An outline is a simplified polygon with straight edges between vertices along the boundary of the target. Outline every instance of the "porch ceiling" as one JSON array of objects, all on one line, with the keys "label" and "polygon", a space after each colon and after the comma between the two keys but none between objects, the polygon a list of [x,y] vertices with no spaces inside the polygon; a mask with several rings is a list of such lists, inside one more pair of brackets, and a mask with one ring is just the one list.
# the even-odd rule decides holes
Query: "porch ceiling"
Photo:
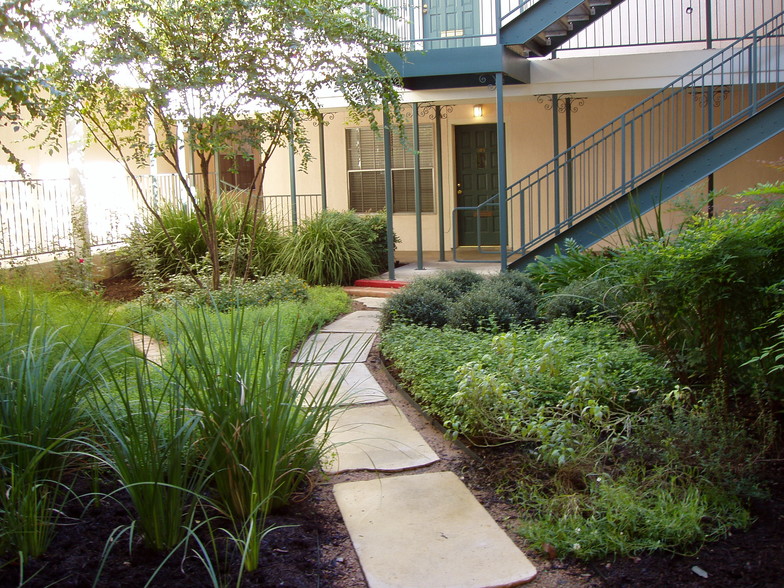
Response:
[{"label": "porch ceiling", "polygon": [[503,73],[505,83],[514,84],[528,84],[530,80],[530,62],[500,44],[491,46],[463,47],[407,52],[401,56],[392,54],[387,56],[390,63],[398,72],[405,88],[412,90],[422,90],[465,87],[479,87],[494,83],[493,73]]}]

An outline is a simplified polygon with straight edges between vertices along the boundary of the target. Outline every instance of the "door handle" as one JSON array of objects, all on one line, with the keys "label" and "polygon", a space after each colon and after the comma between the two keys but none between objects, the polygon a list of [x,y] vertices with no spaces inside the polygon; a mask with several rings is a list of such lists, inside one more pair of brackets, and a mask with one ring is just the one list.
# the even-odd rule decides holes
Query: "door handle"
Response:
[{"label": "door handle", "polygon": [[458,189],[457,192],[458,195],[460,195],[464,192],[460,189]]},{"label": "door handle", "polygon": [[429,10],[429,8],[428,4],[423,4],[422,7],[422,13],[424,14],[428,14]]}]

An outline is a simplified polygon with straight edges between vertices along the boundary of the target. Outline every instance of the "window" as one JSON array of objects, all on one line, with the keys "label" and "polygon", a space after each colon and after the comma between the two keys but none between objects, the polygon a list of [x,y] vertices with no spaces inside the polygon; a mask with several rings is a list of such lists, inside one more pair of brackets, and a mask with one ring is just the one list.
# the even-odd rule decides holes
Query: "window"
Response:
[{"label": "window", "polygon": [[253,184],[256,168],[253,158],[247,158],[243,156],[228,156],[220,155],[219,167],[220,167],[220,180],[229,186],[244,190],[253,188]]},{"label": "window", "polygon": [[[385,208],[384,149],[382,136],[376,134],[369,128],[350,128],[346,130],[349,187],[349,203],[351,208],[359,212],[376,212]],[[405,125],[405,146],[399,137],[392,135],[392,175],[393,211],[397,213],[415,212],[414,178],[413,125]],[[423,212],[430,213],[434,212],[434,159],[433,136],[434,130],[432,125],[420,125],[420,165],[421,207]]]}]

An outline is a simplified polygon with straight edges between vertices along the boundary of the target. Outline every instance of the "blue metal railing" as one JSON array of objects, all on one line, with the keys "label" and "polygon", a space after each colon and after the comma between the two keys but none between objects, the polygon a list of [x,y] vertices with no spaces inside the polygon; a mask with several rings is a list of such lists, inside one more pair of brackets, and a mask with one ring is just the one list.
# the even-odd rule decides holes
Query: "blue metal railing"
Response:
[{"label": "blue metal railing", "polygon": [[[508,229],[510,255],[523,254],[556,235],[575,222],[588,216],[750,117],[784,95],[784,12],[779,14],[666,86],[507,188],[506,194],[510,223]],[[475,207],[460,207],[465,211],[475,211],[477,218],[498,206],[500,196],[496,195]]]},{"label": "blue metal railing", "polygon": [[[781,11],[783,0],[627,0],[560,47],[561,52],[581,52],[587,50],[658,45],[681,45],[718,48],[740,38]],[[398,37],[406,50],[413,51],[427,49],[493,44],[497,41],[498,20],[495,14],[500,13],[501,26],[506,25],[537,3],[549,0],[476,0],[475,9],[461,10],[444,20],[450,24],[426,35],[426,19],[434,17],[435,11],[426,0],[382,0],[383,5],[393,10],[395,17],[370,14],[370,20],[375,26]]]}]

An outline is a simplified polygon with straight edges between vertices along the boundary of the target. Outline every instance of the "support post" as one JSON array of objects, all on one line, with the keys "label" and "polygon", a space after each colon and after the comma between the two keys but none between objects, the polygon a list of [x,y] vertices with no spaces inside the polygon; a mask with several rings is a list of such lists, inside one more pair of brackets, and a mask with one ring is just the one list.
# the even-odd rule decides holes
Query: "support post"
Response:
[{"label": "support post", "polygon": [[392,174],[392,157],[390,120],[386,105],[383,109],[383,141],[384,145],[385,183],[385,193],[387,225],[388,272],[390,282],[395,280],[393,215],[393,197]]},{"label": "support post", "polygon": [[293,225],[295,231],[298,224],[297,209],[296,175],[295,149],[293,137],[293,125],[292,128],[292,137],[289,143],[289,156],[290,178],[291,217],[292,227]]},{"label": "support post", "polygon": [[319,155],[320,169],[321,191],[321,196],[322,210],[327,210],[326,175],[325,150],[324,125],[324,116],[320,114],[318,123],[319,137]]},{"label": "support post", "polygon": [[435,155],[437,163],[437,189],[438,211],[439,243],[439,261],[446,261],[445,254],[445,232],[444,209],[443,186],[443,169],[442,146],[441,113],[441,106],[435,106],[436,133],[436,146]]},{"label": "support post", "polygon": [[553,137],[554,177],[553,176],[554,198],[554,225],[556,228],[555,235],[560,232],[557,227],[561,220],[560,217],[560,171],[558,163],[559,147],[558,94],[552,94],[551,99],[553,118],[552,117]]},{"label": "support post", "polygon": [[414,102],[412,106],[413,143],[414,155],[414,179],[416,230],[417,256],[417,270],[423,270],[422,219],[421,192],[421,176],[420,138],[419,119],[419,110],[418,103]]},{"label": "support post", "polygon": [[566,216],[570,219],[574,212],[574,187],[572,153],[572,130],[571,126],[572,122],[571,118],[572,112],[572,97],[566,97],[564,101],[565,107],[565,135],[567,155],[566,164]]},{"label": "support post", "polygon": [[503,73],[496,73],[496,94],[497,128],[498,173],[499,206],[500,242],[501,272],[507,272],[508,258],[507,244],[508,240],[507,219],[507,200],[506,196],[507,180],[505,134]]}]

